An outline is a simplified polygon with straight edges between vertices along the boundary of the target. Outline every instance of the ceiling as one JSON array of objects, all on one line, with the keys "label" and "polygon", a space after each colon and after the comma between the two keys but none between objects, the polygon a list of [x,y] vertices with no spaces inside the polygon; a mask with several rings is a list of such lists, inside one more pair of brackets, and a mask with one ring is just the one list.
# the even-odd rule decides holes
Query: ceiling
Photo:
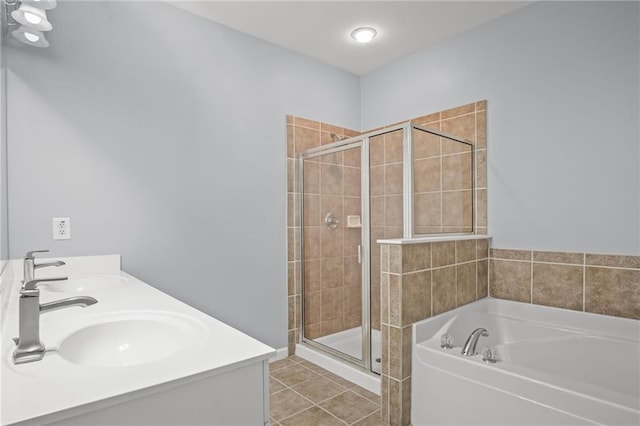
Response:
[{"label": "ceiling", "polygon": [[[201,1],[174,0],[168,2],[182,9],[237,30],[359,75],[365,74],[404,56],[520,8],[531,2],[521,1]],[[361,26],[371,26],[377,29],[378,37],[368,45],[359,44],[350,38],[351,30]]]}]

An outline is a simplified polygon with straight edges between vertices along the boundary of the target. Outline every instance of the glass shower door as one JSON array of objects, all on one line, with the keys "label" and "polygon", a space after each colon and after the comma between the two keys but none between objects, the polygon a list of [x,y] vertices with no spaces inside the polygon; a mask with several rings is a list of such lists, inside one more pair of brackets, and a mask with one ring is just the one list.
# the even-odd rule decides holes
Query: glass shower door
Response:
[{"label": "glass shower door", "polygon": [[[302,176],[301,201],[303,300],[303,340],[309,344],[321,347],[326,351],[364,367],[368,366],[370,356],[367,349],[363,355],[363,348],[368,348],[368,296],[368,286],[363,279],[363,262],[364,258],[362,224],[362,142],[356,142],[351,144],[303,154],[299,164],[299,176]],[[363,306],[367,306],[367,312],[363,312]]]}]

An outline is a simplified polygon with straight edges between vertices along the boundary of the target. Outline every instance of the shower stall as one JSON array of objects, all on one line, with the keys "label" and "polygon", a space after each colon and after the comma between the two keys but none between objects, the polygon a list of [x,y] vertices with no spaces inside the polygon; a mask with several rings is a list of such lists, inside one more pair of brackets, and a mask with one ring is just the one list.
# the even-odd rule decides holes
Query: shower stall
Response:
[{"label": "shower stall", "polygon": [[468,140],[408,121],[404,123],[313,148],[297,153],[295,170],[296,222],[299,227],[299,273],[302,296],[302,315],[301,340],[305,344],[358,366],[367,371],[380,375],[381,361],[380,274],[380,251],[377,241],[383,239],[406,239],[444,234],[469,234],[474,232],[474,146]]}]

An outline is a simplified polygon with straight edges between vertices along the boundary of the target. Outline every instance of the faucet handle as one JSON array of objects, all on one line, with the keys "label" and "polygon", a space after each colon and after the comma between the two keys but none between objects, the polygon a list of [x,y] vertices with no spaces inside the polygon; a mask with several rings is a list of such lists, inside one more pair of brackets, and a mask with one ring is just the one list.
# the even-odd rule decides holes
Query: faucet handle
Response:
[{"label": "faucet handle", "polygon": [[36,279],[29,281],[25,283],[24,284],[21,291],[24,291],[35,290],[38,284],[42,282],[46,282],[63,281],[69,279],[66,277],[61,277],[59,278],[46,278]]},{"label": "faucet handle", "polygon": [[45,253],[49,252],[48,248],[47,250],[40,250],[28,251],[26,254],[24,259],[27,260],[34,260],[35,258],[34,254],[37,253]]},{"label": "faucet handle", "polygon": [[58,260],[51,262],[46,262],[42,263],[34,264],[34,269],[46,267],[55,266],[57,267],[66,265],[67,264],[63,261]]}]

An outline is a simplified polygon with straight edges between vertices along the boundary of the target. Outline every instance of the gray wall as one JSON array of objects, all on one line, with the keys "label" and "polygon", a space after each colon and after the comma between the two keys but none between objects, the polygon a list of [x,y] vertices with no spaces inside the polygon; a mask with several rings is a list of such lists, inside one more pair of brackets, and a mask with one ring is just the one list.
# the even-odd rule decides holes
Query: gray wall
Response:
[{"label": "gray wall", "polygon": [[362,129],[367,129],[481,99],[488,99],[488,205],[489,229],[496,247],[622,254],[638,254],[640,250],[640,162],[639,99],[640,85],[639,4],[635,2],[539,2],[386,66],[361,78]]},{"label": "gray wall", "polygon": [[[125,270],[168,293],[276,347],[286,347],[286,113],[356,128],[360,125],[358,77],[192,15],[161,2],[61,2],[50,15],[55,28],[48,36],[51,47],[42,51],[13,44],[8,47],[9,123],[9,211],[12,259],[20,257],[27,249],[50,248],[53,256],[121,253]],[[52,241],[51,218],[71,217],[72,240]]]}]

